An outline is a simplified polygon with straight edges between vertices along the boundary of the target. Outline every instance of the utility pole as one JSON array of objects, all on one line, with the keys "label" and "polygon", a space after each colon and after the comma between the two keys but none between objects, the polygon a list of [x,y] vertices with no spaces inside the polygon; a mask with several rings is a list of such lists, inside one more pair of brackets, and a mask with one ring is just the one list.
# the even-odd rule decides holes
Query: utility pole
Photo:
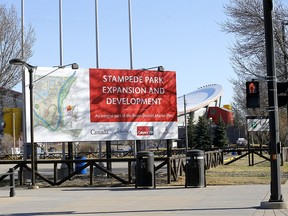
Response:
[{"label": "utility pole", "polygon": [[273,29],[272,16],[273,4],[273,0],[263,0],[264,14],[265,41],[266,51],[267,78],[268,96],[269,125],[270,137],[270,155],[271,177],[270,189],[271,193],[269,202],[261,202],[261,208],[273,208],[280,209],[288,207],[284,201],[281,193],[280,170],[280,159],[281,145],[279,137],[279,120],[278,109],[277,86],[274,57]]}]

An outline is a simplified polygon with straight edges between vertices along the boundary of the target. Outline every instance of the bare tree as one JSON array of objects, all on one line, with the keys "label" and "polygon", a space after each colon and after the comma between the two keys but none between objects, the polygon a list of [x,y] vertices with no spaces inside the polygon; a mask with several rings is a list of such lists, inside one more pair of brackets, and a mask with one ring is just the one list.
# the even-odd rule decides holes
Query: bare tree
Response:
[{"label": "bare tree", "polygon": [[17,15],[15,7],[8,8],[4,5],[0,5],[0,92],[2,97],[6,92],[3,90],[11,89],[21,81],[22,77],[21,67],[14,67],[9,64],[9,60],[13,58],[21,58],[25,61],[32,56],[32,47],[35,41],[34,29],[30,26],[24,29],[23,44],[23,57],[22,54],[22,36],[21,19]]},{"label": "bare tree", "polygon": [[[237,78],[230,80],[235,90],[233,98],[233,107],[237,124],[244,125],[246,115],[257,115],[261,116],[268,115],[268,100],[266,76],[266,56],[264,26],[263,0],[231,0],[228,4],[224,6],[224,9],[229,18],[224,22],[221,25],[223,31],[235,35],[235,42],[230,46],[231,58],[231,63]],[[287,7],[284,6],[280,0],[274,0],[273,15],[275,58],[275,64],[278,81],[284,81],[288,78],[288,74],[286,69],[288,60],[286,48],[287,48],[287,41],[282,39],[285,38],[285,28],[283,29],[283,21],[288,20],[288,12]],[[261,92],[261,108],[253,110],[246,108],[245,82],[252,79],[259,79]],[[286,138],[287,134],[287,124],[286,119],[281,118],[280,120],[285,122],[286,127],[281,128],[286,131]],[[279,112],[287,112],[287,109],[283,109]]]}]

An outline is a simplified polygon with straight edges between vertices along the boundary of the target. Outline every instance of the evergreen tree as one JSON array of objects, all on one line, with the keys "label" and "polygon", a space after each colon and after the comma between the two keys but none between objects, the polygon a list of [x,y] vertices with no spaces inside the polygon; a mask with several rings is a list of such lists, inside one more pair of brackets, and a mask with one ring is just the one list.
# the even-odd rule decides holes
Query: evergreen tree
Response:
[{"label": "evergreen tree", "polygon": [[194,112],[190,112],[192,113],[189,113],[188,120],[187,128],[188,134],[188,146],[189,148],[193,148],[193,145],[195,145],[195,131],[194,116]]},{"label": "evergreen tree", "polygon": [[212,146],[211,135],[209,127],[210,127],[209,123],[206,117],[207,116],[200,116],[197,124],[195,128],[195,144],[197,144],[193,146],[195,146],[199,149],[206,150],[210,150]]},{"label": "evergreen tree", "polygon": [[221,117],[219,120],[219,122],[217,126],[216,126],[214,134],[214,138],[213,143],[215,147],[222,148],[228,146],[229,142],[226,129],[226,126]]}]

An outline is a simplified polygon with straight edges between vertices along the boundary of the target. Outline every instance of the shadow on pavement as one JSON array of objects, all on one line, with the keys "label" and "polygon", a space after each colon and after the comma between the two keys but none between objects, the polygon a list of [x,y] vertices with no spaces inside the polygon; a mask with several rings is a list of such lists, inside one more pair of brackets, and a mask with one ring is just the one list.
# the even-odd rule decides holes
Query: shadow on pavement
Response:
[{"label": "shadow on pavement", "polygon": [[130,210],[121,211],[123,210],[115,211],[111,211],[91,212],[79,212],[73,211],[53,212],[33,212],[27,213],[3,214],[3,216],[31,216],[40,215],[38,216],[45,215],[71,215],[75,214],[80,215],[88,215],[109,214],[113,214],[117,215],[120,214],[147,213],[151,213],[170,212],[186,212],[184,211],[191,212],[201,212],[199,211],[208,212],[222,211],[239,210],[245,210],[258,209],[258,207],[242,207],[236,208],[238,207],[220,208],[202,208],[176,209],[158,209],[152,210],[154,209],[148,210]]}]

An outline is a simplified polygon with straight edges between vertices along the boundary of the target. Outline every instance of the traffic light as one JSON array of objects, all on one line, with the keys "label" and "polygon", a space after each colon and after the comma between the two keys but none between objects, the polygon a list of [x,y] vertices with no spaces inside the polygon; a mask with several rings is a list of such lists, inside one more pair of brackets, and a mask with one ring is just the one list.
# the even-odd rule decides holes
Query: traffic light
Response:
[{"label": "traffic light", "polygon": [[255,81],[249,81],[251,82],[246,82],[246,107],[249,108],[259,108],[260,106],[260,97],[259,86],[259,82]]},{"label": "traffic light", "polygon": [[286,106],[288,101],[288,82],[277,82],[277,87],[278,103],[278,107]]}]

